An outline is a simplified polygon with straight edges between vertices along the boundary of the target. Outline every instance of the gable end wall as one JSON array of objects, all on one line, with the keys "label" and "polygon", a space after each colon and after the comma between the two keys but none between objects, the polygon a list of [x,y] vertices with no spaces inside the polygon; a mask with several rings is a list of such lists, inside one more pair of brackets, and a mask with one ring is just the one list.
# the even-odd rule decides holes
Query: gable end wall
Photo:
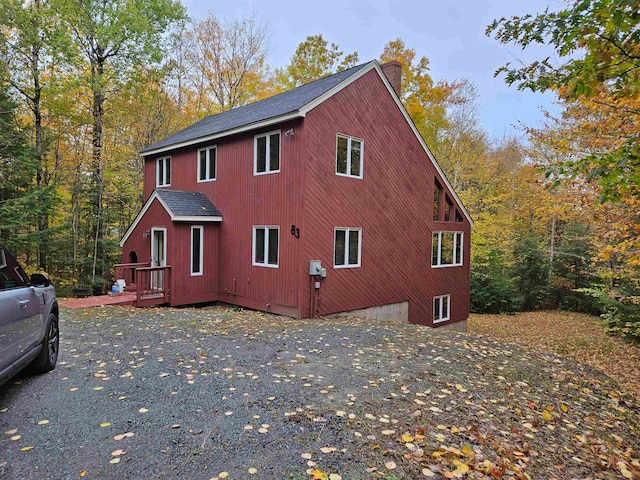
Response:
[{"label": "gable end wall", "polygon": [[[304,263],[318,258],[328,273],[320,286],[317,314],[326,314],[409,301],[409,322],[432,325],[433,296],[451,294],[451,324],[468,318],[470,224],[465,218],[463,222],[433,222],[433,199],[434,179],[438,173],[376,71],[372,71],[308,113],[305,119],[306,154],[304,222],[305,226]],[[455,230],[464,232],[464,266],[433,269],[431,265],[431,235],[434,230]],[[363,179],[342,177],[335,174],[336,132],[364,139]],[[333,264],[334,227],[362,227],[362,262],[359,268],[334,269]],[[314,315],[310,308],[309,295],[301,307],[303,316]],[[309,276],[303,278],[301,290],[312,291]]]}]

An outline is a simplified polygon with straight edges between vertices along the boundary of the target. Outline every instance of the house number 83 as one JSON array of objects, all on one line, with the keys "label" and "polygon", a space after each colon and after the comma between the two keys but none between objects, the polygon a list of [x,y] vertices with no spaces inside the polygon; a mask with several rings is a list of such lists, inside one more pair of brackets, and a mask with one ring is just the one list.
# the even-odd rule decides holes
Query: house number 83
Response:
[{"label": "house number 83", "polygon": [[291,225],[291,234],[297,238],[300,238],[300,229],[295,226],[296,225]]}]

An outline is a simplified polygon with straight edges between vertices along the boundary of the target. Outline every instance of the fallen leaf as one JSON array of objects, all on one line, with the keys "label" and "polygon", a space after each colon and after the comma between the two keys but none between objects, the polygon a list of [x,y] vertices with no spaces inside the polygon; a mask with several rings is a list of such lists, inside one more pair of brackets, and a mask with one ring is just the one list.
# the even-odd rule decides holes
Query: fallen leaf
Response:
[{"label": "fallen leaf", "polygon": [[49,420],[42,420],[38,422],[38,425],[45,425],[49,423]]},{"label": "fallen leaf", "polygon": [[406,443],[412,442],[414,441],[414,437],[411,435],[406,433],[402,435],[402,441]]},{"label": "fallen leaf", "polygon": [[422,470],[422,474],[427,477],[434,477],[435,475],[435,473],[430,470],[426,468],[423,468]]},{"label": "fallen leaf", "polygon": [[21,435],[15,435],[10,438],[10,440],[15,441],[19,440],[21,437]]},{"label": "fallen leaf", "polygon": [[140,408],[138,411],[141,413],[145,413],[149,411],[147,408]]},{"label": "fallen leaf", "polygon": [[221,472],[218,476],[221,478],[227,478],[229,474],[228,472],[225,471]]},{"label": "fallen leaf", "polygon": [[79,476],[82,477],[84,477],[86,474],[87,473],[86,470],[83,470],[79,472]]},{"label": "fallen leaf", "polygon": [[34,448],[33,446],[29,446],[21,448],[21,451],[28,451]]},{"label": "fallen leaf", "polygon": [[100,427],[108,427],[112,424],[109,422],[104,422],[100,424]]},{"label": "fallen leaf", "polygon": [[114,451],[110,454],[113,456],[120,456],[125,454],[126,452],[123,450],[119,449]]},{"label": "fallen leaf", "polygon": [[120,462],[120,457],[114,457],[116,458],[112,458],[110,461],[111,464],[116,464]]},{"label": "fallen leaf", "polygon": [[397,466],[395,462],[394,461],[390,461],[385,463],[385,467],[389,470],[392,470],[396,468]]},{"label": "fallen leaf", "polygon": [[255,468],[249,468],[248,471],[248,473],[252,475],[257,473],[257,469]]}]

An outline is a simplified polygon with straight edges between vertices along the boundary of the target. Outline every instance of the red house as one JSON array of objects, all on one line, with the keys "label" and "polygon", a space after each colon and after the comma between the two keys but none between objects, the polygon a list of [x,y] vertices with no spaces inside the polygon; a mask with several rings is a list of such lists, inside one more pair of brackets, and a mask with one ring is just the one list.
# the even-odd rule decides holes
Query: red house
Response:
[{"label": "red house", "polygon": [[146,202],[121,240],[124,264],[116,266],[116,275],[138,290],[138,305],[161,303],[180,305],[215,301],[302,318],[345,311],[372,318],[387,318],[434,326],[465,329],[469,302],[469,254],[471,219],[411,121],[398,97],[401,69],[399,62],[381,65],[372,61],[261,101],[206,118],[173,135],[144,149]]}]

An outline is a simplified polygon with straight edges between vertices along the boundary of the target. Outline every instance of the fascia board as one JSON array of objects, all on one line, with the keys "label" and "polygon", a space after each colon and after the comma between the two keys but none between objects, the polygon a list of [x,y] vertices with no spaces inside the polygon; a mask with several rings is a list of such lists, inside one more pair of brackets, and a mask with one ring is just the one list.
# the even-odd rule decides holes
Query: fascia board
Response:
[{"label": "fascia board", "polygon": [[180,216],[176,215],[171,217],[172,222],[182,222],[201,223],[222,222],[222,216]]},{"label": "fascia board", "polygon": [[244,132],[258,129],[305,116],[297,110],[296,111],[275,117],[270,118],[262,121],[246,125],[214,134],[186,141],[147,151],[142,151],[141,156],[146,157],[151,156],[186,147],[215,140],[221,138]]}]

